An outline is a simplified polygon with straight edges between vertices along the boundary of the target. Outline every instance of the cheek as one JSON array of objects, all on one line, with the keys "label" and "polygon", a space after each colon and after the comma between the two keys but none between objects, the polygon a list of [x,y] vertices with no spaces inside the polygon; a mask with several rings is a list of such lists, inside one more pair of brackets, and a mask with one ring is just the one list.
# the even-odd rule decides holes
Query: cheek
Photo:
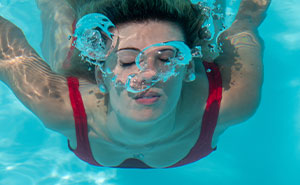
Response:
[{"label": "cheek", "polygon": [[179,99],[181,92],[182,88],[182,84],[183,80],[182,81],[182,76],[181,74],[177,76],[177,77],[169,79],[165,84],[164,88],[165,93],[167,96],[169,101],[177,101]]},{"label": "cheek", "polygon": [[122,69],[121,67],[118,67],[115,72],[116,77],[116,81],[120,81],[124,84],[125,84],[128,78],[128,76],[132,74],[133,73],[133,69],[129,68]]},{"label": "cheek", "polygon": [[111,106],[114,111],[119,112],[123,109],[122,107],[126,106],[126,102],[124,102],[125,99],[123,94],[119,92],[114,88],[110,88],[112,89],[109,89],[109,101]]}]

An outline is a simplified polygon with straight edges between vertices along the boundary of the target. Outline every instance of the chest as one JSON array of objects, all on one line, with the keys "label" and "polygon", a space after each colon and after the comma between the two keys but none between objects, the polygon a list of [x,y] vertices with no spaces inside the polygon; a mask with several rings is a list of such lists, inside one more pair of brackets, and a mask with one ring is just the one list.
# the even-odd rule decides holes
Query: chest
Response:
[{"label": "chest", "polygon": [[[117,166],[127,159],[133,158],[141,161],[150,166],[158,168],[172,165],[184,158],[189,154],[191,150],[200,139],[200,135],[202,127],[202,122],[203,114],[198,112],[198,114],[190,114],[194,112],[190,110],[187,116],[187,112],[181,111],[176,121],[178,121],[179,128],[175,130],[173,134],[168,138],[159,142],[151,143],[146,143],[143,145],[129,145],[117,143],[110,139],[109,135],[107,135],[106,131],[96,126],[95,120],[102,120],[96,115],[88,116],[88,130],[87,134],[92,155],[99,164],[106,166]],[[76,132],[74,127],[74,131],[70,139],[71,147],[75,149],[77,146]],[[213,135],[213,141],[208,143],[215,143],[218,137],[218,133],[216,131]],[[184,127],[184,125],[189,125],[189,127],[185,127],[184,131],[179,127]],[[142,134],[140,140],[143,137]],[[206,142],[205,140],[200,142]]]},{"label": "chest", "polygon": [[[100,134],[96,133],[91,129],[89,129],[88,136],[89,143],[91,150],[92,155],[95,160],[100,164],[106,166],[118,166],[127,159],[137,159],[152,167],[160,168],[169,166],[186,157],[197,141],[199,137],[200,131],[199,125],[195,125],[195,128],[191,128],[190,133],[178,133],[167,139],[153,143],[147,143],[144,145],[130,145],[122,144],[111,141],[104,137]],[[72,137],[70,141],[71,148],[76,149],[76,147],[83,144],[78,144],[76,138]]]}]

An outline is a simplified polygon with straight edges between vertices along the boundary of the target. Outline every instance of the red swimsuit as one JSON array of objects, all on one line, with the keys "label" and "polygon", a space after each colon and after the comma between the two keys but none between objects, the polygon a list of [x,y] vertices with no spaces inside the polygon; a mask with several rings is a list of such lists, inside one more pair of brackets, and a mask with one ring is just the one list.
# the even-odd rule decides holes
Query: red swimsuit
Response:
[{"label": "red swimsuit", "polygon": [[[216,64],[213,63],[203,62],[208,77],[209,83],[209,95],[207,100],[206,107],[202,120],[201,132],[199,137],[196,143],[190,151],[187,156],[182,159],[175,164],[166,168],[176,167],[191,163],[196,161],[208,155],[217,148],[211,148],[212,139],[217,123],[218,116],[220,107],[220,103],[222,98],[222,81],[221,77],[220,72]],[[75,150],[70,147],[70,143],[69,146],[70,150],[74,152],[80,159],[87,162],[92,165],[101,166],[94,158],[92,154],[88,137],[88,131],[87,118],[85,110],[79,89],[79,84],[78,79],[73,77],[68,77],[69,94],[73,110],[76,131],[77,143],[77,147]],[[147,165],[138,159],[131,158],[126,160],[118,166],[113,167],[126,168],[152,168]]]}]

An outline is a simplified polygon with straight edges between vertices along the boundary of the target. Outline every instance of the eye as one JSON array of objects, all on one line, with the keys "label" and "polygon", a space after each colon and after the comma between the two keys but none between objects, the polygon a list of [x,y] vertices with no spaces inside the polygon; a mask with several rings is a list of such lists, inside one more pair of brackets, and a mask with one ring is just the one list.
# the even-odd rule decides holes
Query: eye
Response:
[{"label": "eye", "polygon": [[161,58],[160,56],[159,60],[163,62],[169,62],[170,60],[170,58]]},{"label": "eye", "polygon": [[133,65],[134,63],[135,65],[135,61],[129,62],[128,61],[124,62],[120,61],[119,63],[121,67],[129,67]]},{"label": "eye", "polygon": [[130,56],[124,56],[126,57],[119,58],[119,65],[123,67],[128,67],[133,65],[134,63],[135,65],[135,58]]},{"label": "eye", "polygon": [[170,62],[170,59],[175,57],[175,51],[171,49],[164,49],[166,50],[162,50],[158,52],[158,59],[163,62]]},{"label": "eye", "polygon": [[121,67],[128,67],[134,65],[135,63],[136,56],[138,55],[138,51],[137,51],[130,49],[123,49],[117,52],[118,58],[118,62]]}]

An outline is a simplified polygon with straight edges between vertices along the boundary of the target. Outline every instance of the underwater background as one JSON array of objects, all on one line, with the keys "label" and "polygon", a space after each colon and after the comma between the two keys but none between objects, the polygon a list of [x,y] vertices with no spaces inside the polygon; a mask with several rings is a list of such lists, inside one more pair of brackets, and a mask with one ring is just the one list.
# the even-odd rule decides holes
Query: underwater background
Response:
[{"label": "underwater background", "polygon": [[[228,129],[220,138],[217,151],[195,163],[178,168],[157,170],[120,169],[102,168],[91,166],[78,159],[73,153],[68,150],[66,138],[52,131],[48,130],[42,125],[41,121],[20,103],[6,85],[0,82],[0,185],[67,185],[71,184],[86,185],[150,185],[154,184],[161,185],[233,185],[238,184],[247,185],[260,184],[283,185],[298,185],[300,180],[300,64],[300,0],[273,0],[266,19],[259,29],[261,36],[265,42],[264,66],[265,70],[263,89],[261,102],[256,114],[247,121]],[[42,31],[39,12],[34,0],[0,0],[0,15],[11,21],[21,28],[32,46],[41,54],[40,46]],[[233,12],[237,11],[239,1],[226,0]]]}]

